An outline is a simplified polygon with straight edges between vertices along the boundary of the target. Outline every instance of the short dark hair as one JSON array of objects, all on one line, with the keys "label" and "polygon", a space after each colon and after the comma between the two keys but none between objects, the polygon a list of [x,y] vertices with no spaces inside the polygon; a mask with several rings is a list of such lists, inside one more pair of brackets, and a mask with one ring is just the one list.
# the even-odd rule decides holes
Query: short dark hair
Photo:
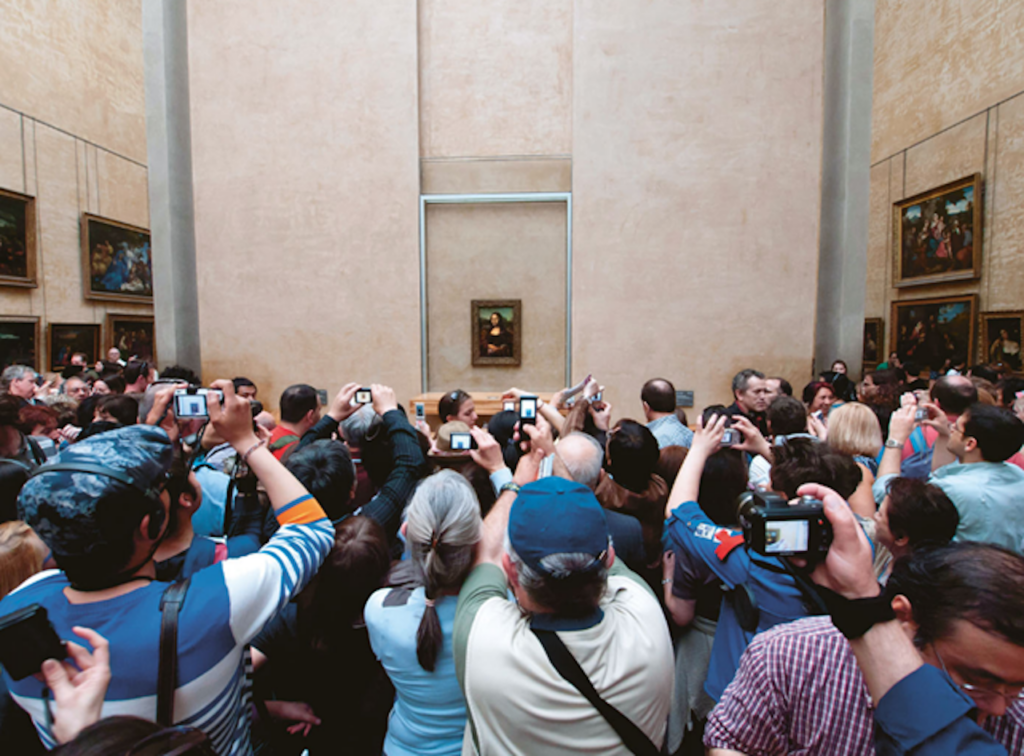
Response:
[{"label": "short dark hair", "polygon": [[281,421],[291,423],[299,422],[312,410],[316,410],[319,406],[319,400],[315,389],[307,384],[295,384],[285,389],[281,396],[280,401]]},{"label": "short dark hair", "polygon": [[652,411],[669,413],[674,412],[676,405],[675,389],[672,383],[666,379],[657,378],[646,381],[641,392],[641,400],[647,404]]},{"label": "short dark hair", "polygon": [[641,493],[647,489],[659,460],[660,453],[658,443],[652,432],[645,426],[631,419],[621,419],[607,436],[607,452],[608,468],[616,483],[633,492]]},{"label": "short dark hair", "polygon": [[1024,602],[1024,557],[996,545],[965,541],[934,549],[923,549],[896,561],[885,590],[888,597],[904,596],[910,601],[914,621],[918,627],[915,643],[921,648],[950,634],[956,620],[964,620],[987,632],[995,634],[1018,646],[1024,646],[1024,613],[1020,610]]},{"label": "short dark hair", "polygon": [[992,406],[980,402],[971,405],[966,411],[963,435],[975,439],[985,462],[1002,462],[1010,458],[1024,446],[1024,423],[1010,411],[1004,408]]},{"label": "short dark hair", "polygon": [[[172,728],[166,729],[160,724],[133,716],[116,715],[103,718],[85,728],[71,741],[57,747],[53,752],[59,756],[95,756],[99,754],[108,754],[134,752],[133,748],[148,737],[155,736],[162,732],[170,733]],[[198,742],[187,751],[188,756],[204,756],[215,753],[210,741]],[[147,743],[145,753],[156,752],[150,750]],[[159,748],[159,738],[153,749]],[[158,752],[166,753],[166,748]]]},{"label": "short dark hair", "polygon": [[779,381],[781,395],[789,396],[793,396],[793,390],[791,384],[784,378],[780,376],[773,376],[768,379],[771,380],[775,380]]},{"label": "short dark hair", "polygon": [[148,377],[152,366],[146,361],[133,360],[128,362],[122,373],[127,385],[135,383],[142,377]]},{"label": "short dark hair", "polygon": [[355,482],[355,467],[347,447],[341,441],[325,439],[314,442],[292,453],[288,458],[285,466],[306,488],[318,501],[330,519],[336,520],[351,513],[350,499]]},{"label": "short dark hair", "polygon": [[471,398],[471,395],[461,389],[456,389],[444,394],[439,401],[438,406],[438,414],[442,423],[447,422],[450,416],[457,415],[463,404]]},{"label": "short dark hair", "polygon": [[85,428],[92,423],[95,413],[95,409],[101,397],[100,395],[91,395],[84,398],[79,404],[77,409],[75,425],[80,428]]},{"label": "short dark hair", "polygon": [[191,369],[187,367],[179,365],[174,365],[163,370],[160,375],[161,379],[168,380],[174,380],[186,382],[190,385],[201,385],[201,380],[197,373]]},{"label": "short dark hair", "polygon": [[979,364],[970,367],[968,370],[970,377],[980,378],[995,384],[999,379],[999,374],[993,369],[986,365]]},{"label": "short dark hair", "polygon": [[834,490],[844,499],[848,499],[858,487],[863,475],[852,457],[836,452],[826,444],[813,439],[794,438],[774,448],[774,461],[771,468],[771,481],[773,489],[785,494],[789,498],[794,498],[800,486],[806,483],[818,483]]},{"label": "short dark hair", "polygon": [[755,378],[764,379],[765,375],[760,371],[753,369],[744,369],[737,373],[732,380],[732,389],[733,393],[746,390],[750,378]]},{"label": "short dark hair", "polygon": [[95,407],[112,416],[124,426],[137,424],[139,409],[139,403],[135,396],[116,394],[101,396]]},{"label": "short dark hair", "polygon": [[238,376],[232,379],[233,386],[236,393],[242,387],[250,387],[257,388],[255,383],[251,380],[245,377]]},{"label": "short dark hair", "polygon": [[1009,408],[1013,406],[1018,392],[1024,391],[1024,379],[1011,376],[1006,376],[998,381],[996,388],[1001,392],[1002,406]]},{"label": "short dark hair", "polygon": [[776,436],[784,436],[796,433],[807,432],[807,409],[801,401],[791,396],[781,395],[771,402],[767,411],[767,419],[772,433]]},{"label": "short dark hair", "polygon": [[104,373],[98,380],[103,381],[111,391],[112,393],[119,394],[124,394],[127,385],[123,376],[117,373]]},{"label": "short dark hair", "polygon": [[725,415],[730,415],[727,409],[724,405],[718,404],[713,405],[709,405],[702,410],[701,417],[704,428],[708,427],[714,417]]},{"label": "short dark hair", "polygon": [[701,478],[697,500],[700,507],[711,520],[720,526],[735,526],[737,522],[737,498],[748,488],[748,470],[742,451],[722,447],[707,458]]},{"label": "short dark hair", "polygon": [[978,401],[978,390],[970,380],[956,376],[943,376],[936,380],[930,391],[931,398],[939,404],[944,412],[960,415],[971,405]]},{"label": "short dark hair", "polygon": [[925,545],[938,546],[948,544],[955,535],[960,519],[957,509],[942,489],[921,479],[897,477],[888,482],[889,502],[887,512],[889,529],[894,537],[907,537],[911,548],[915,549]]}]

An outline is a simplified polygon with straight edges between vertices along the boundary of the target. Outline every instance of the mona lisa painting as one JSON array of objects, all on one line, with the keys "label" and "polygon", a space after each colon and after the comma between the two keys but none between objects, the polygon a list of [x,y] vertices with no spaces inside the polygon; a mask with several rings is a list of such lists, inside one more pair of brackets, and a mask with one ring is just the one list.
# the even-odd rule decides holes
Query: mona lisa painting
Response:
[{"label": "mona lisa painting", "polygon": [[521,364],[521,300],[471,300],[471,339],[472,361],[473,366],[517,366]]}]

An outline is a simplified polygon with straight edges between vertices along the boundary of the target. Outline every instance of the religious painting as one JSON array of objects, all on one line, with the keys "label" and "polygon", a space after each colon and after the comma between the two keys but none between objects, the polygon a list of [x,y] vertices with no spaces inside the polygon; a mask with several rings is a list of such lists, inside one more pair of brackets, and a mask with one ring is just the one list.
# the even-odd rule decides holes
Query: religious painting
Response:
[{"label": "religious painting", "polygon": [[917,300],[898,301],[892,302],[890,349],[897,352],[902,363],[912,361],[924,369],[936,372],[943,372],[950,367],[968,364],[974,352],[974,339],[977,304],[977,294]]},{"label": "religious painting", "polygon": [[864,326],[864,335],[863,342],[862,363],[865,370],[874,369],[881,360],[884,353],[884,331],[882,318],[866,318]]},{"label": "religious painting", "polygon": [[104,353],[112,347],[118,348],[121,354],[121,359],[126,361],[133,359],[145,361],[155,366],[156,360],[155,335],[154,321],[153,317],[116,314],[108,314],[103,342]]},{"label": "religious painting", "polygon": [[16,364],[22,364],[30,366],[38,371],[38,349],[40,333],[40,326],[39,319],[28,316],[13,316],[9,317],[0,317],[0,369]]},{"label": "religious painting", "polygon": [[982,313],[980,330],[982,349],[979,362],[995,365],[1005,365],[1018,375],[1024,374],[1021,351],[1021,339],[1024,334],[1024,310],[1013,312],[998,312]]},{"label": "religious painting", "polygon": [[982,191],[981,174],[974,174],[894,204],[895,253],[894,286],[902,287],[978,278],[981,271]]},{"label": "religious painting", "polygon": [[35,218],[35,203],[32,197],[14,192],[0,189],[0,286],[36,287]]},{"label": "religious painting", "polygon": [[151,244],[149,230],[83,213],[81,234],[84,278],[86,299],[148,303],[153,301]]},{"label": "religious painting", "polygon": [[100,326],[95,324],[50,324],[48,332],[49,370],[57,372],[70,365],[72,355],[80,352],[86,355],[85,361],[86,365],[94,365],[99,358]]},{"label": "religious painting", "polygon": [[517,366],[521,364],[521,300],[471,300],[471,336],[472,366]]}]

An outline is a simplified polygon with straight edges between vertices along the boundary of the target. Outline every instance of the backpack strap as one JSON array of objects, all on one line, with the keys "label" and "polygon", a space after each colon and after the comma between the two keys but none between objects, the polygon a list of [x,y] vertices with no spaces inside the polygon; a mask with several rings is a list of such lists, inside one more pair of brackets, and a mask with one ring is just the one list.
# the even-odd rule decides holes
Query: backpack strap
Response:
[{"label": "backpack strap", "polygon": [[617,709],[609,704],[597,693],[590,680],[555,631],[530,628],[540,642],[553,666],[560,675],[571,684],[593,705],[619,736],[628,750],[637,756],[659,756],[660,750],[639,727]]},{"label": "backpack strap", "polygon": [[298,436],[294,434],[289,434],[281,437],[268,445],[267,449],[273,453],[291,444],[300,440]]},{"label": "backpack strap", "polygon": [[174,696],[177,685],[177,635],[179,614],[189,587],[190,579],[171,584],[164,592],[160,600],[161,619],[157,694],[157,714],[156,721],[164,727],[172,727],[174,716]]},{"label": "backpack strap", "polygon": [[46,455],[39,443],[30,436],[26,435],[25,438],[30,451],[37,465],[43,465],[47,459]]}]

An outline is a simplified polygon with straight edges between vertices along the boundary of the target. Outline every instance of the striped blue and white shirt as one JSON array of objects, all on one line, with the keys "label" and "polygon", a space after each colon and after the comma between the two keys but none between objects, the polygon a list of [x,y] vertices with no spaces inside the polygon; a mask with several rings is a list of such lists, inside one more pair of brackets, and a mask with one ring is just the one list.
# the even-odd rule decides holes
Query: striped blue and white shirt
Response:
[{"label": "striped blue and white shirt", "polygon": [[[192,725],[208,733],[218,754],[246,756],[250,751],[246,644],[263,628],[264,624],[309,582],[334,545],[334,529],[316,502],[308,495],[277,512],[282,527],[258,553],[224,561],[195,574],[179,616],[178,641],[178,685],[175,696],[175,724]],[[160,599],[168,584],[157,581],[121,596],[93,603],[71,604],[63,593],[69,582],[62,572],[53,570],[36,575],[0,602],[0,617],[34,603],[45,607],[60,639],[86,643],[72,632],[72,626],[90,627],[109,640],[112,677],[101,716],[132,715],[152,720],[156,717],[160,624]],[[4,675],[13,699],[30,714],[45,746],[52,749],[57,743],[46,725],[42,682],[31,676],[16,682]]]}]

